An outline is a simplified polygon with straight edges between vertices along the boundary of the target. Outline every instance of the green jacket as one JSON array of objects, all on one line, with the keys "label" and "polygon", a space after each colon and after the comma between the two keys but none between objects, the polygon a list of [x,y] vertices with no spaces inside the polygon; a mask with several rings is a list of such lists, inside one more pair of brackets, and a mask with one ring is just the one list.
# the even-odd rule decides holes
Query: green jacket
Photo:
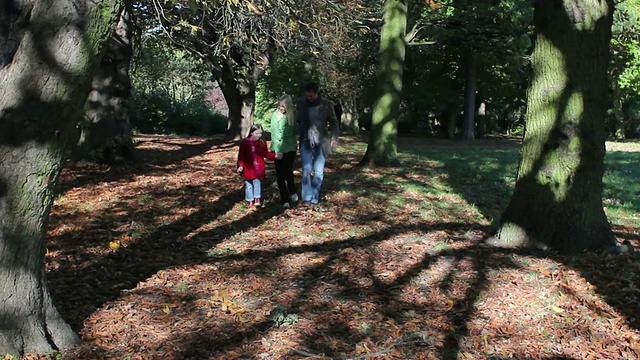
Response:
[{"label": "green jacket", "polygon": [[287,114],[283,114],[279,118],[279,111],[275,110],[272,114],[271,119],[271,151],[278,153],[295,152],[297,149],[296,130],[296,126],[289,125],[287,121]]}]

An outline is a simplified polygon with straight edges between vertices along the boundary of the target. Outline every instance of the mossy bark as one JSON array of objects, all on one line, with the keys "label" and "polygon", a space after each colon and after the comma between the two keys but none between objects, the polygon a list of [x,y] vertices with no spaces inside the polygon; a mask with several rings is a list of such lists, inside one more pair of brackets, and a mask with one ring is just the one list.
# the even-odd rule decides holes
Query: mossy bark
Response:
[{"label": "mossy bark", "polygon": [[517,182],[509,205],[502,217],[498,233],[488,242],[502,246],[537,246],[553,248],[567,254],[574,254],[586,250],[615,244],[615,238],[603,209],[602,200],[605,146],[605,115],[607,107],[607,73],[613,6],[610,0],[599,2],[580,0],[540,0],[535,3],[534,21],[536,32],[535,46],[532,58],[534,74],[528,95],[526,130]]},{"label": "mossy bark", "polygon": [[80,138],[72,152],[72,159],[76,161],[81,160],[97,161],[112,163],[118,160],[133,160],[133,146],[131,135],[129,103],[131,95],[131,83],[129,73],[130,64],[133,52],[132,41],[133,21],[131,0],[125,0],[120,16],[116,22],[112,36],[106,47],[106,51],[94,76],[90,92],[84,108],[84,115],[80,122]]},{"label": "mossy bark", "polygon": [[0,7],[0,22],[3,26],[0,36],[0,48],[0,264],[0,354],[42,353],[65,348],[80,340],[61,317],[53,304],[45,283],[44,268],[45,238],[46,225],[54,194],[53,190],[74,131],[75,122],[81,111],[91,77],[120,6],[116,0],[89,1],[65,0],[33,0],[9,3]]},{"label": "mossy bark", "polygon": [[406,46],[405,37],[406,33],[408,4],[406,0],[387,0],[384,12],[384,24],[381,31],[380,40],[380,64],[378,76],[378,98],[374,106],[372,118],[370,137],[367,150],[361,164],[389,166],[399,165],[397,154],[397,139],[399,108],[401,97]]}]

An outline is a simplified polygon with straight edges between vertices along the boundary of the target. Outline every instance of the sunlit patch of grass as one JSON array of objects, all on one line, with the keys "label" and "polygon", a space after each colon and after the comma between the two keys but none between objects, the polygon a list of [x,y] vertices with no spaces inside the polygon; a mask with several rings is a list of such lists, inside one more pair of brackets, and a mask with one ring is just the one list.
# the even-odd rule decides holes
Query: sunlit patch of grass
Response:
[{"label": "sunlit patch of grass", "polygon": [[606,211],[610,219],[616,224],[636,227],[640,226],[640,170],[639,153],[629,152],[607,152],[605,159],[606,170],[603,179],[604,183],[603,202]]},{"label": "sunlit patch of grass", "polygon": [[216,247],[207,251],[207,256],[212,257],[222,257],[237,253],[237,249],[233,247],[219,247],[221,248]]},{"label": "sunlit patch of grass", "polygon": [[451,250],[452,248],[450,244],[445,242],[437,242],[432,245],[432,250],[436,252],[442,252]]},{"label": "sunlit patch of grass", "polygon": [[369,336],[373,335],[376,331],[375,326],[370,323],[366,322],[363,322],[358,325],[358,330],[361,335],[365,336]]}]

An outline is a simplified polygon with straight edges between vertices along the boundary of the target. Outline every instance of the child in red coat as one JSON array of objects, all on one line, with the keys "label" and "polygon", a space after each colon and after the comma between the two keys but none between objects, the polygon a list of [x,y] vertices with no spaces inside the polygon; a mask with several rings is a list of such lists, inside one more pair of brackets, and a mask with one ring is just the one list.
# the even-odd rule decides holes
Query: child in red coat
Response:
[{"label": "child in red coat", "polygon": [[237,165],[237,172],[245,179],[245,200],[252,206],[261,207],[261,184],[265,177],[265,167],[264,158],[271,160],[282,159],[282,154],[268,151],[266,142],[261,139],[263,132],[261,124],[254,124],[250,129],[249,134],[240,144]]}]

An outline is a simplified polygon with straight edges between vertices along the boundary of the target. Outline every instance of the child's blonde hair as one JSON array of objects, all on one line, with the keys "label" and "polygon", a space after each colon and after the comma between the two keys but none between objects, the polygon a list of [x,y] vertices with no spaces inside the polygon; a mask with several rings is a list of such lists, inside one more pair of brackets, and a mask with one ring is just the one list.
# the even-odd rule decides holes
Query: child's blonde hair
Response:
[{"label": "child's blonde hair", "polygon": [[296,122],[296,118],[295,109],[292,98],[290,95],[286,94],[279,98],[278,103],[283,103],[285,107],[286,117],[287,115],[287,121],[288,125],[293,126],[294,126]]}]

